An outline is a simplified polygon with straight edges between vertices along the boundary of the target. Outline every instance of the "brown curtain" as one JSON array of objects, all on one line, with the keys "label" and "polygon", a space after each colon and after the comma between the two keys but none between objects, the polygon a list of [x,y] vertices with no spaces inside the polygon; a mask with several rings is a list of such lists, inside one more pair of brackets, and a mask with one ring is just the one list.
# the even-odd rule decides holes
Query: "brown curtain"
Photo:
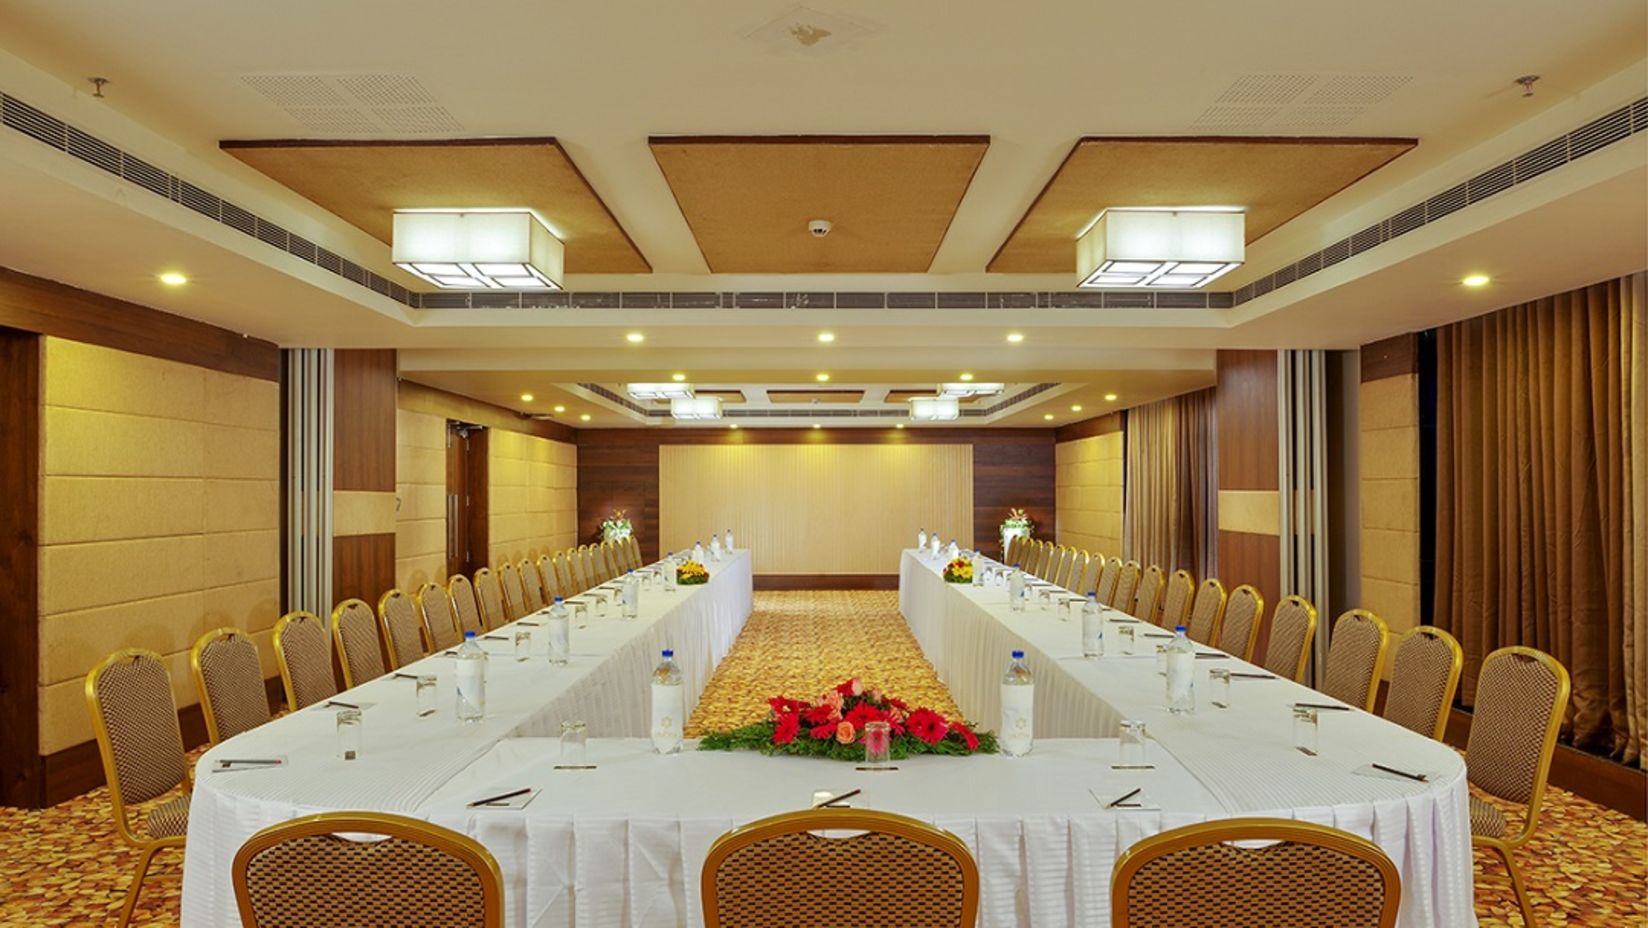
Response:
[{"label": "brown curtain", "polygon": [[[1634,551],[1631,507],[1633,414],[1633,358],[1641,359],[1632,330],[1640,328],[1640,274],[1549,297],[1439,329],[1437,343],[1436,554],[1435,623],[1456,635],[1465,649],[1464,701],[1471,705],[1481,658],[1498,647],[1520,643],[1552,653],[1574,678],[1569,720],[1575,745],[1638,760],[1627,703],[1626,648],[1641,648],[1640,601],[1631,596]],[[1643,687],[1639,673],[1629,693],[1638,702]]]},{"label": "brown curtain", "polygon": [[1213,533],[1213,391],[1209,389],[1129,409],[1126,414],[1126,458],[1124,508],[1124,554],[1146,565],[1157,564],[1168,570],[1184,568],[1200,579],[1212,568]]}]

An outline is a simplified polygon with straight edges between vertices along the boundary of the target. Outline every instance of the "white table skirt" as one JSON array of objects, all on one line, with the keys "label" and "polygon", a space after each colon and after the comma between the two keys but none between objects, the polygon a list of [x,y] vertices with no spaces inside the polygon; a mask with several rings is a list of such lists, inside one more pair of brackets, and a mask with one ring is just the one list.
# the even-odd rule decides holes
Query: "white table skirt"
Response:
[{"label": "white table skirt", "polygon": [[[384,677],[361,684],[338,698],[363,706],[363,745],[359,761],[338,760],[334,710],[314,706],[233,738],[205,753],[198,766],[185,854],[182,924],[186,926],[239,925],[230,877],[231,858],[247,838],[269,825],[321,811],[358,810],[412,814],[434,792],[506,738],[555,734],[564,719],[586,720],[592,736],[645,736],[650,726],[649,678],[663,648],[674,648],[690,712],[709,677],[746,623],[753,604],[750,552],[740,550],[721,562],[710,562],[711,582],[666,593],[658,586],[643,592],[636,620],[620,620],[616,604],[603,619],[590,614],[570,631],[572,659],[567,667],[550,667],[542,627],[533,628],[533,658],[525,662],[514,661],[513,641],[482,641],[489,652],[487,718],[467,726],[454,719],[453,658],[434,655],[405,668],[407,673],[433,673],[439,678],[437,716],[417,719],[413,681]],[[218,758],[263,758],[288,757],[284,768],[210,773]],[[517,626],[510,625],[498,632],[511,637]]]},{"label": "white table skirt", "polygon": [[[1261,669],[1232,658],[1198,661],[1196,715],[1175,717],[1165,711],[1165,686],[1153,654],[1158,638],[1137,639],[1138,656],[1082,660],[1079,610],[1065,620],[1033,600],[1025,612],[1011,612],[1004,583],[982,588],[944,582],[939,563],[907,550],[901,560],[900,605],[913,633],[964,713],[987,728],[999,727],[1001,678],[1012,649],[1023,649],[1035,678],[1035,731],[1039,738],[1113,738],[1122,719],[1144,720],[1152,737],[1217,798],[1227,816],[1268,815],[1311,821],[1365,836],[1381,846],[1401,871],[1404,897],[1398,925],[1409,928],[1475,925],[1472,859],[1464,763],[1453,749],[1359,710],[1321,712],[1319,756],[1311,757],[1294,750],[1290,706],[1295,701],[1334,703],[1321,693],[1286,680],[1233,680],[1230,709],[1213,708],[1207,698],[1205,665],[1258,673]],[[1352,772],[1373,761],[1430,776],[1425,784]],[[1155,626],[1132,622],[1136,631],[1161,632]],[[1116,624],[1107,624],[1106,640],[1114,644]],[[1118,612],[1107,611],[1110,618],[1132,620]]]}]

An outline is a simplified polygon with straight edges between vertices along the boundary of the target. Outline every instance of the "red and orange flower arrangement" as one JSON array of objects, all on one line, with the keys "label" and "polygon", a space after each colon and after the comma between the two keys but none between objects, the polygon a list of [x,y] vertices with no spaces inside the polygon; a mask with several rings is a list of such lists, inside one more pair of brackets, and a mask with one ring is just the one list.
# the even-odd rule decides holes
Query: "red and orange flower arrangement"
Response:
[{"label": "red and orange flower arrangement", "polygon": [[976,731],[967,722],[949,719],[927,707],[915,708],[853,678],[840,684],[810,703],[777,695],[767,701],[772,711],[769,719],[728,731],[707,733],[700,741],[699,750],[756,750],[766,754],[787,754],[859,762],[865,758],[861,741],[866,723],[887,722],[890,729],[890,757],[896,760],[919,754],[962,755],[998,752],[995,735],[987,731]]}]

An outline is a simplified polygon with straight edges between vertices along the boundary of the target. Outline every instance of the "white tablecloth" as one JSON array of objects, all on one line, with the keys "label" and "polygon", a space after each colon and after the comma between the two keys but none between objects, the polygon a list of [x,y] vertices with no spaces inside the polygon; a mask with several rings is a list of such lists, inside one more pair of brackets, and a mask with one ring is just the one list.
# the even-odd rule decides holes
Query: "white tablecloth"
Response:
[{"label": "white tablecloth", "polygon": [[[965,714],[986,728],[999,727],[1001,678],[1012,650],[1023,649],[1035,679],[1035,731],[1039,738],[1113,738],[1122,719],[1144,720],[1152,737],[1217,798],[1226,815],[1273,815],[1317,822],[1370,838],[1384,849],[1402,872],[1403,892],[1400,926],[1474,926],[1472,859],[1464,763],[1453,749],[1358,710],[1321,712],[1319,755],[1310,757],[1294,749],[1290,706],[1295,701],[1334,703],[1320,693],[1287,680],[1233,680],[1230,709],[1213,708],[1208,701],[1205,669],[1198,667],[1196,714],[1176,717],[1165,710],[1165,685],[1153,654],[1159,638],[1137,638],[1138,656],[1082,660],[1079,610],[1063,621],[1058,610],[1042,610],[1037,596],[1025,612],[1011,612],[1004,584],[983,588],[943,581],[941,563],[906,550],[901,561],[900,604],[916,638]],[[1428,784],[1353,773],[1371,762],[1429,775]],[[1259,673],[1261,669],[1227,656],[1224,660],[1199,660],[1197,664]],[[1131,623],[1137,633],[1162,633],[1152,625]],[[1107,623],[1106,639],[1114,644],[1119,624]],[[1110,619],[1127,620],[1120,612],[1107,611]]]},{"label": "white tablecloth", "polygon": [[[572,659],[567,667],[549,666],[543,627],[534,628],[533,659],[517,663],[512,641],[482,641],[489,653],[486,719],[469,725],[456,721],[452,658],[435,655],[404,668],[406,672],[438,675],[438,714],[429,718],[416,718],[414,682],[386,676],[360,685],[337,698],[363,707],[363,747],[358,761],[338,760],[335,710],[314,706],[233,738],[205,753],[197,769],[184,866],[182,922],[185,926],[238,925],[230,877],[232,857],[244,841],[263,827],[313,812],[348,809],[415,814],[429,796],[505,738],[556,734],[563,719],[586,720],[592,736],[645,736],[650,726],[649,677],[664,647],[674,648],[690,712],[717,663],[727,653],[753,608],[750,552],[740,551],[709,565],[711,582],[666,593],[659,585],[642,593],[636,620],[620,620],[616,603],[604,619],[588,612],[570,631]],[[286,767],[211,773],[218,758],[263,758],[286,756]],[[516,625],[497,632],[512,637]]]}]

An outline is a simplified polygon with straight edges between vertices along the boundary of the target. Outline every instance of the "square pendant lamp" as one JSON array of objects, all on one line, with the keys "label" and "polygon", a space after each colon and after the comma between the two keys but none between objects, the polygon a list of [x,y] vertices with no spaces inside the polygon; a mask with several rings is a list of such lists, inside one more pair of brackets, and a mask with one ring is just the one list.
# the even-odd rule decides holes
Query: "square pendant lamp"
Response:
[{"label": "square pendant lamp", "polygon": [[1199,289],[1243,263],[1245,256],[1245,214],[1239,210],[1187,208],[1179,209],[1106,209],[1077,242],[1079,288],[1138,288]]},{"label": "square pendant lamp", "polygon": [[952,421],[959,418],[959,399],[954,396],[938,395],[940,396],[919,396],[910,398],[910,418],[915,421]]},{"label": "square pendant lamp", "polygon": [[562,290],[564,246],[533,212],[525,210],[406,210],[393,213],[392,260],[397,266],[438,287],[459,290]]},{"label": "square pendant lamp", "polygon": [[699,421],[718,420],[722,418],[722,406],[720,397],[705,397],[691,396],[689,397],[675,397],[671,399],[671,417],[680,421]]}]

